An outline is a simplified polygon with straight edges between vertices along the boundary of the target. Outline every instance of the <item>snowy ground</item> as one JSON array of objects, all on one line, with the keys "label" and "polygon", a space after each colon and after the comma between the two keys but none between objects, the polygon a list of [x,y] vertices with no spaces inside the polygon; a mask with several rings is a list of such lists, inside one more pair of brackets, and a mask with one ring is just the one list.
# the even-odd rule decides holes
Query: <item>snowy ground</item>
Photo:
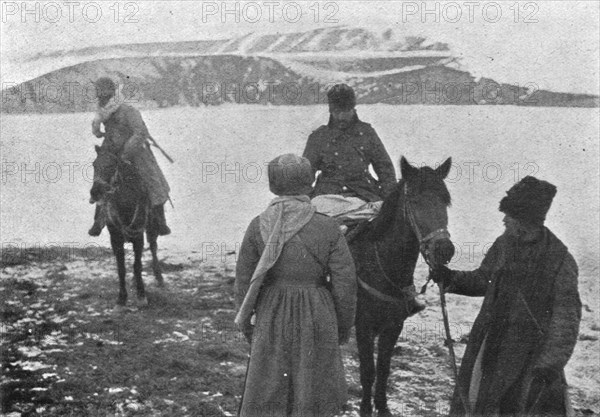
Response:
[{"label": "snowy ground", "polygon": [[[595,109],[523,108],[509,106],[400,106],[374,105],[358,107],[359,116],[374,126],[395,162],[403,155],[416,164],[435,165],[451,155],[455,163],[448,179],[453,205],[449,213],[451,233],[457,243],[478,242],[481,248],[501,232],[501,215],[497,210],[499,200],[516,179],[532,173],[557,185],[559,190],[546,224],[573,250],[580,263],[598,257],[599,172],[598,113]],[[324,106],[295,107],[223,106],[144,111],[143,115],[152,134],[177,162],[172,165],[156,154],[171,184],[174,209],[168,209],[168,219],[173,226],[174,234],[162,240],[162,247],[199,251],[206,242],[233,245],[240,240],[248,221],[261,210],[272,196],[268,190],[265,163],[280,153],[289,152],[301,153],[308,135],[328,118]],[[2,149],[2,194],[1,199],[2,243],[15,242],[31,246],[37,243],[67,242],[108,244],[107,235],[91,241],[86,236],[94,208],[87,203],[92,173],[91,162],[95,156],[93,145],[99,142],[90,133],[91,114],[3,116],[0,134]]]},{"label": "snowy ground", "polygon": [[[600,319],[598,275],[600,191],[599,176],[598,112],[594,109],[521,108],[505,106],[359,106],[359,116],[374,126],[395,161],[403,154],[414,164],[435,165],[451,155],[455,163],[447,181],[454,203],[449,212],[451,234],[458,250],[452,268],[472,269],[478,265],[484,251],[502,231],[501,214],[497,210],[499,200],[513,183],[528,173],[557,184],[558,192],[546,223],[568,246],[579,264],[581,293],[584,309],[581,337],[566,373],[579,405],[600,410],[599,386],[600,360],[598,337]],[[249,221],[262,210],[272,196],[268,190],[265,163],[279,154],[289,152],[301,153],[308,134],[327,120],[326,106],[298,107],[223,106],[212,108],[175,108],[142,112],[152,134],[177,162],[173,166],[157,155],[171,185],[174,209],[168,208],[167,216],[174,233],[160,240],[160,256],[193,269],[206,260],[235,262],[227,253],[235,250]],[[32,249],[38,253],[109,246],[107,232],[97,239],[90,239],[86,233],[91,224],[93,209],[87,202],[91,182],[94,138],[90,132],[91,114],[31,115],[3,116],[0,128],[2,158],[1,229],[2,248]],[[459,333],[464,323],[473,322],[480,301],[450,296],[449,311]],[[423,330],[439,326],[439,312],[434,308],[421,316],[416,326]],[[101,262],[102,266],[90,264],[93,274],[110,275],[110,262]],[[77,262],[75,276],[84,276],[85,265],[74,255],[70,261]],[[402,346],[405,351],[418,350],[418,343],[409,338]],[[424,279],[425,269],[420,264],[416,277],[418,284]],[[36,280],[26,271],[18,270],[20,278]],[[12,278],[15,271],[4,269],[2,279]],[[401,385],[403,368],[399,368],[394,382]],[[41,265],[41,276],[47,276],[49,267]],[[444,384],[445,373],[433,384]],[[351,378],[358,377],[349,363]]]}]

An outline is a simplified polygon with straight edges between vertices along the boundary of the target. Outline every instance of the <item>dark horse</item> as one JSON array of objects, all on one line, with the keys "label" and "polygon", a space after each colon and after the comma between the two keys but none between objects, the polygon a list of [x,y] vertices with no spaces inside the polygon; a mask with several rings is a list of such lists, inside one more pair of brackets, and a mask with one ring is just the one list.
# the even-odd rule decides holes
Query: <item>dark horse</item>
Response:
[{"label": "dark horse", "polygon": [[[429,167],[418,168],[411,166],[403,156],[401,162],[402,177],[391,194],[387,197],[377,218],[352,241],[350,245],[355,262],[359,279],[358,301],[356,321],[356,332],[360,364],[360,378],[363,391],[360,412],[361,417],[372,415],[372,387],[377,374],[374,402],[379,416],[391,416],[387,403],[386,391],[392,353],[405,321],[409,314],[403,288],[413,284],[413,275],[418,257],[421,252],[428,264],[432,266],[448,263],[454,254],[454,248],[447,231],[447,208],[450,203],[450,195],[444,181],[451,166],[450,157],[436,170]],[[376,373],[374,361],[374,341],[378,336],[378,351]]]},{"label": "dark horse", "polygon": [[136,285],[138,306],[148,305],[142,278],[142,256],[144,244],[144,232],[145,230],[152,254],[152,264],[155,278],[159,286],[163,286],[164,282],[157,254],[158,222],[153,216],[149,200],[137,170],[134,166],[124,161],[114,153],[96,146],[97,157],[93,164],[94,170],[94,180],[91,192],[92,201],[104,199],[107,218],[107,225],[110,235],[112,249],[117,261],[119,281],[119,294],[116,306],[125,306],[127,301],[125,255],[124,244],[128,241],[132,243],[134,251],[134,280]]}]

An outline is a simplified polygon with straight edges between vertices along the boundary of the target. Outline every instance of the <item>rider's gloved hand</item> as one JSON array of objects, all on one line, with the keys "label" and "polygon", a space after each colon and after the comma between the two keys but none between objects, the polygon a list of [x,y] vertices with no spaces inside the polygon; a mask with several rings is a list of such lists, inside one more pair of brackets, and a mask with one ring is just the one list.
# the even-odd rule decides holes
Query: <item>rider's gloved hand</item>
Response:
[{"label": "rider's gloved hand", "polygon": [[443,288],[448,288],[452,286],[455,272],[450,269],[444,265],[440,265],[431,270],[431,279],[436,283],[441,284]]}]

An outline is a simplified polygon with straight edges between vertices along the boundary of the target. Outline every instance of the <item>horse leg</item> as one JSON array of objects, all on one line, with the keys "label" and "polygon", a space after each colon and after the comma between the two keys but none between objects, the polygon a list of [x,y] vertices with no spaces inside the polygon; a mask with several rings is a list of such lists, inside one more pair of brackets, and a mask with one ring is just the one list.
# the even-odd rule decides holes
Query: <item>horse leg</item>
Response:
[{"label": "horse leg", "polygon": [[125,277],[126,273],[125,262],[124,237],[120,233],[110,230],[111,242],[111,246],[114,254],[116,258],[118,273],[119,283],[119,294],[117,302],[117,306],[125,306],[127,301],[127,294]]},{"label": "horse leg", "polygon": [[388,408],[386,392],[390,368],[392,353],[399,336],[402,330],[403,322],[399,325],[386,328],[382,331],[378,339],[377,374],[374,403],[380,417],[387,417],[392,415]]},{"label": "horse leg", "polygon": [[134,252],[134,280],[136,285],[137,297],[137,301],[138,305],[143,306],[148,304],[146,297],[144,285],[142,277],[142,259],[144,244],[144,237],[141,232],[138,237],[137,235],[132,241]]},{"label": "horse leg", "polygon": [[360,417],[370,417],[372,414],[372,387],[375,377],[374,354],[374,341],[375,335],[372,329],[364,322],[366,319],[361,320],[357,315],[356,330],[356,334],[359,358],[360,378],[362,389],[362,399],[360,405]]},{"label": "horse leg", "polygon": [[158,287],[164,287],[164,281],[160,265],[157,254],[157,242],[158,234],[156,230],[152,230],[155,228],[150,228],[147,232],[147,236],[152,256],[152,265],[154,276],[157,282]]}]

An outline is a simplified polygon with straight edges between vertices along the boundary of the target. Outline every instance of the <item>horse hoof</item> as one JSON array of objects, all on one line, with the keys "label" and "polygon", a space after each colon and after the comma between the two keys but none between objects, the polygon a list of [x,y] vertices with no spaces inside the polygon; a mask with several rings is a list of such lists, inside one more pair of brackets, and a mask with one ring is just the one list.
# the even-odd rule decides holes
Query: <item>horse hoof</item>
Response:
[{"label": "horse hoof", "polygon": [[139,308],[143,307],[147,307],[148,305],[148,301],[146,297],[145,296],[141,298],[138,298],[136,301],[136,306]]},{"label": "horse hoof", "polygon": [[372,405],[370,404],[365,404],[361,402],[360,406],[359,415],[361,417],[372,417],[373,414],[372,409]]},{"label": "horse hoof", "polygon": [[393,415],[389,409],[388,408],[384,408],[386,409],[378,410],[377,417],[393,417]]},{"label": "horse hoof", "polygon": [[125,305],[117,304],[113,309],[112,313],[113,312],[115,314],[121,314],[125,312],[126,311],[126,307]]}]

